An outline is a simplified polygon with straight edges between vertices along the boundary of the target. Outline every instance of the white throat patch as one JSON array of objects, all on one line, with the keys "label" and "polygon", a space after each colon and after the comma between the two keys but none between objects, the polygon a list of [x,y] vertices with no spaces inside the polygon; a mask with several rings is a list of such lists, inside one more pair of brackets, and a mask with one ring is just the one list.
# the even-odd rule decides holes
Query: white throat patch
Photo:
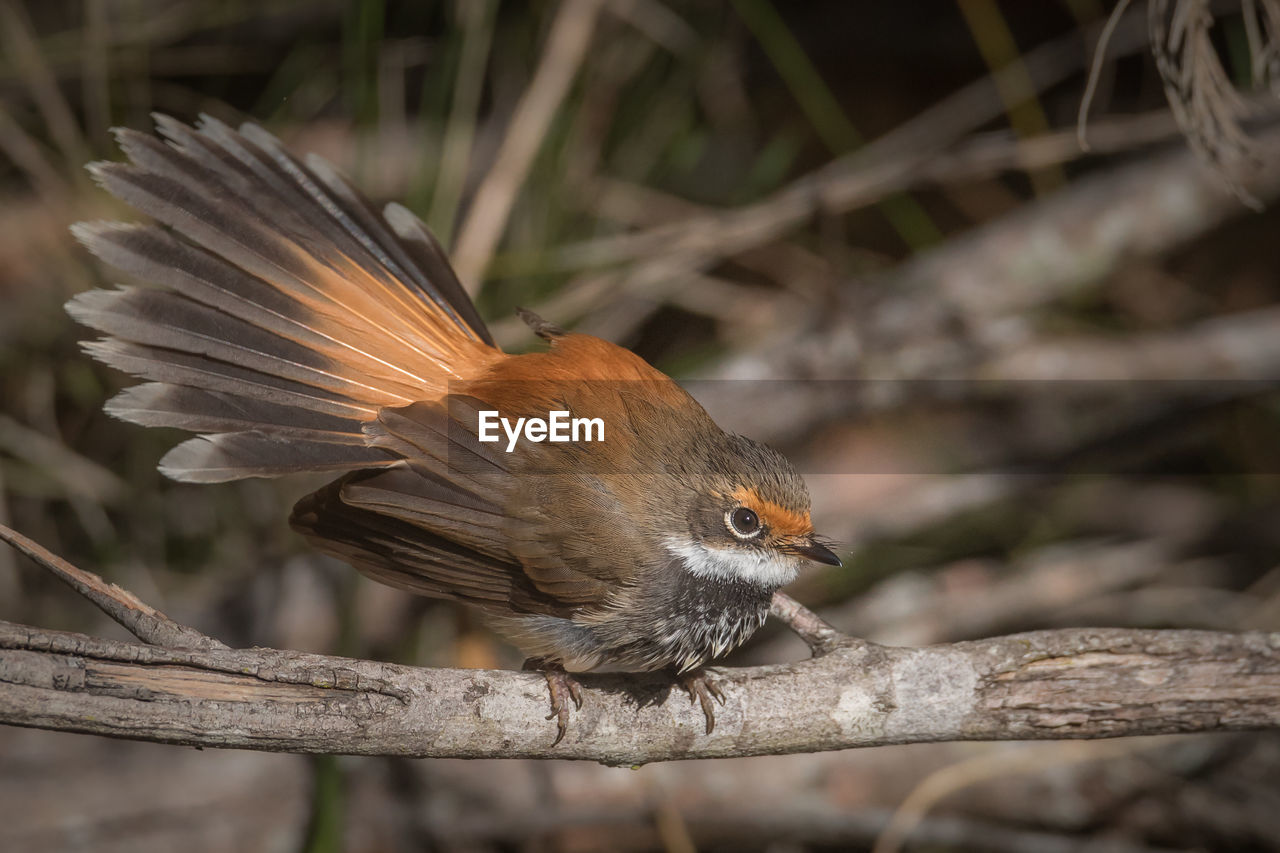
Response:
[{"label": "white throat patch", "polygon": [[666,538],[664,545],[670,553],[680,558],[686,570],[696,577],[735,581],[746,581],[768,588],[777,588],[793,581],[798,572],[796,559],[788,556],[771,554],[748,549],[724,548],[712,548],[672,536]]}]

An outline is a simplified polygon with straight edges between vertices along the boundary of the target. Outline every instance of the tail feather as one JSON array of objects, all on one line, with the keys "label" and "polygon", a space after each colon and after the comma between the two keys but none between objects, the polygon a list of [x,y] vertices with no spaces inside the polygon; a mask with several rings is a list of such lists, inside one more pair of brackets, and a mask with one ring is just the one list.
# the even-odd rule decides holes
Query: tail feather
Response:
[{"label": "tail feather", "polygon": [[375,385],[366,377],[352,374],[344,362],[336,362],[315,349],[274,334],[257,326],[166,291],[127,287],[113,290],[92,290],[78,296],[67,308],[74,318],[120,340],[169,351],[192,354],[291,380],[301,384],[353,398],[408,402],[421,395],[422,388],[385,380]]},{"label": "tail feather", "polygon": [[276,223],[271,223],[238,199],[228,198],[225,185],[190,186],[195,181],[180,181],[122,163],[94,164],[92,171],[105,188],[204,248],[213,252],[293,299],[304,321],[331,320],[358,325],[381,337],[383,349],[398,351],[409,363],[425,363],[429,373],[450,374],[447,359],[459,356],[439,317],[430,314],[426,320],[415,315],[423,309],[405,301],[413,296],[402,287],[388,299],[386,287],[341,256],[334,256],[321,242],[306,247],[288,239]]},{"label": "tail feather", "polygon": [[355,468],[377,468],[400,464],[400,458],[378,447],[337,445],[330,442],[301,441],[260,431],[204,435],[190,439],[174,447],[160,461],[159,470],[171,478],[188,482],[215,483],[250,477],[273,477],[300,472],[345,472]]},{"label": "tail feather", "polygon": [[247,399],[281,403],[301,410],[326,413],[341,417],[350,417],[362,422],[376,417],[378,409],[340,395],[321,392],[316,389],[273,375],[245,369],[239,366],[202,357],[142,346],[111,338],[82,343],[83,349],[97,359],[119,370],[141,378],[159,380],[175,387],[200,387],[236,395]]},{"label": "tail feather", "polygon": [[175,428],[204,433],[251,431],[266,428],[274,435],[285,438],[362,446],[366,444],[361,421],[221,392],[157,382],[151,382],[127,388],[107,403],[106,411],[116,417],[145,426]]},{"label": "tail feather", "polygon": [[407,285],[412,278],[388,258],[367,251],[373,241],[352,221],[360,216],[323,191],[316,176],[281,152],[293,169],[291,187],[280,174],[259,173],[232,157],[212,159],[200,153],[206,149],[163,144],[154,137],[122,129],[116,135],[133,164],[97,163],[90,170],[108,190],[203,246],[213,250],[252,273],[288,287],[320,310],[336,308],[373,326],[419,356],[436,357],[438,366],[448,368],[439,358],[460,355],[448,333],[473,334],[465,326],[457,325]]},{"label": "tail feather", "polygon": [[[434,292],[456,283],[453,273],[436,280],[426,277],[387,229],[369,203],[321,158],[310,158],[306,166],[294,159],[274,137],[254,125],[244,125],[240,134],[206,116],[200,133],[166,116],[157,116],[158,127],[181,153],[193,158],[241,192],[258,196],[260,185],[270,186],[284,204],[274,212],[287,218],[298,232],[324,237],[324,242],[312,250],[329,252],[330,259],[342,256],[389,286],[393,299],[405,285],[417,289],[456,322],[471,338],[492,344],[485,327],[460,287],[453,297],[461,296],[471,316],[463,323],[449,303]],[[140,143],[144,150],[154,150],[156,142],[142,135]],[[133,141],[137,134],[122,132],[124,138]],[[406,304],[411,311],[415,306],[411,300]]]},{"label": "tail feather", "polygon": [[449,306],[466,326],[475,332],[486,345],[496,346],[491,335],[449,263],[444,249],[419,218],[402,205],[393,202],[384,207],[383,215],[387,223],[393,229],[412,265],[419,269],[434,286],[435,294],[432,298]]},{"label": "tail feather", "polygon": [[297,161],[263,129],[247,124],[238,131],[206,117],[195,129],[160,115],[156,120],[165,141],[129,130],[116,133],[130,163],[93,163],[90,170],[106,189],[157,220],[159,225],[79,224],[72,230],[102,260],[164,289],[124,288],[83,293],[67,304],[74,318],[108,336],[85,346],[96,357],[154,383],[126,391],[108,406],[113,414],[142,424],[175,426],[211,434],[176,447],[161,464],[175,478],[205,481],[384,465],[397,458],[389,450],[369,447],[366,427],[382,408],[443,397],[451,380],[475,376],[500,355],[435,240],[409,211],[394,205],[382,216],[330,166],[319,160]]},{"label": "tail feather", "polygon": [[[300,320],[298,303],[279,291],[262,287],[262,282],[223,260],[182,241],[156,226],[108,222],[78,223],[71,228],[76,237],[104,261],[139,278],[162,285],[188,299],[315,350],[377,382],[420,389],[427,381],[404,368],[350,342],[361,338],[360,330],[343,321],[314,319],[310,326]],[[89,304],[96,297],[87,294],[72,299],[67,309],[82,322],[98,328],[93,321],[94,307]],[[383,400],[383,395],[374,395],[373,400]]]},{"label": "tail feather", "polygon": [[[224,227],[228,223],[207,219],[194,224],[207,235],[210,226],[228,232],[217,236],[230,238],[237,246],[228,257],[235,259],[237,250],[244,260],[274,263],[292,272],[305,286],[312,262],[318,261],[335,269],[354,266],[367,276],[390,278],[402,271],[388,269],[381,259],[368,253],[360,240],[345,228],[350,219],[327,198],[313,197],[301,183],[311,183],[305,174],[288,175],[273,168],[274,163],[268,157],[236,156],[227,146],[243,150],[249,143],[241,136],[220,134],[227,142],[219,149],[193,131],[178,133],[179,123],[166,125],[171,141],[167,145],[152,136],[125,129],[116,130],[116,138],[133,166],[114,163],[95,164],[94,171],[101,180],[118,182],[130,174],[176,182],[196,195],[197,210],[232,205],[238,208],[241,235]],[[166,222],[165,208],[138,207]],[[291,258],[289,252],[279,253],[280,248],[304,248],[306,253]],[[170,210],[173,226],[182,230],[182,221]],[[135,194],[148,190],[145,186],[132,188]],[[193,202],[180,199],[187,210]]]}]

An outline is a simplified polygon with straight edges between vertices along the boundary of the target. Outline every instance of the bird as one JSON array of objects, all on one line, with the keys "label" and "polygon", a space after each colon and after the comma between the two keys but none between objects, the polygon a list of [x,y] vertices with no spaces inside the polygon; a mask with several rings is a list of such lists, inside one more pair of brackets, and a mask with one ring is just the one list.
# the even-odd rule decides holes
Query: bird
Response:
[{"label": "bird", "polygon": [[[196,434],[163,455],[158,469],[174,480],[201,484],[320,471],[336,478],[296,503],[289,521],[314,547],[395,588],[475,607],[546,676],[558,745],[583,698],[575,674],[603,668],[628,672],[668,671],[702,705],[709,735],[716,724],[712,701],[726,698],[702,667],[739,646],[765,622],[773,594],[810,562],[840,566],[830,542],[815,535],[806,483],[783,455],[760,442],[722,430],[679,384],[624,347],[518,312],[546,348],[514,355],[499,349],[434,236],[410,210],[394,202],[379,210],[330,164],[314,155],[299,159],[256,123],[233,127],[204,114],[192,125],[156,114],[156,134],[118,128],[112,131],[127,160],[95,162],[87,167],[98,185],[151,220],[77,222],[71,232],[100,261],[144,283],[83,291],[66,304],[71,317],[100,334],[81,348],[105,364],[146,381],[126,388],[104,405],[110,415],[142,426],[179,428]],[[552,441],[557,420],[584,425],[576,440]]]}]

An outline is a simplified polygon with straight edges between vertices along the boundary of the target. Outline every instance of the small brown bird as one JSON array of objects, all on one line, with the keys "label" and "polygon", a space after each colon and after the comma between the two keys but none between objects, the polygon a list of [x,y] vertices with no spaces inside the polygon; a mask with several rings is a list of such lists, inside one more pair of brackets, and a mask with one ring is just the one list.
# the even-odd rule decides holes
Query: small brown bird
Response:
[{"label": "small brown bird", "polygon": [[94,163],[89,169],[106,190],[157,220],[156,224],[80,223],[72,231],[98,258],[158,288],[125,287],[81,293],[67,304],[72,317],[106,336],[83,347],[109,365],[150,381],[125,390],[107,404],[107,412],[134,423],[199,432],[161,459],[160,471],[177,480],[208,483],[302,472],[339,472],[343,476],[296,504],[290,522],[318,548],[348,561],[374,579],[408,591],[476,606],[547,675],[559,742],[580,692],[569,674],[605,666],[631,671],[675,670],[714,724],[709,694],[719,695],[698,668],[738,646],[764,623],[774,590],[791,581],[806,559],[839,566],[838,557],[814,536],[807,487],[786,459],[766,446],[721,430],[683,388],[630,352],[592,336],[568,333],[526,311],[521,315],[550,346],[549,351],[513,356],[499,351],[431,233],[404,206],[389,204],[381,214],[324,160],[295,160],[273,136],[251,123],[237,131],[207,116],[194,128],[158,115],[161,139],[129,130],[116,131],[130,163]]}]

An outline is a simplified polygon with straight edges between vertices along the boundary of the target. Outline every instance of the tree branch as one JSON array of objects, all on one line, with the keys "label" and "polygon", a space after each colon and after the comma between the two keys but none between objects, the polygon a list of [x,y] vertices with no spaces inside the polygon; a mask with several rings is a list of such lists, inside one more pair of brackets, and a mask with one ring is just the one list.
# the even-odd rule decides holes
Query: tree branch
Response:
[{"label": "tree branch", "polygon": [[543,722],[548,704],[546,680],[534,672],[430,669],[264,648],[233,649],[172,621],[123,590],[56,557],[10,529],[0,528],[0,535],[150,643],[123,642],[0,622],[0,723],[206,747],[444,758],[582,758],[616,765],[952,740],[1050,739],[1253,729],[1280,725],[1280,634],[1169,630],[1055,630],[921,648],[887,647],[846,636],[788,597],[778,593],[771,611],[808,643],[815,657],[786,665],[716,671],[726,698],[713,735],[703,736],[703,715],[662,675],[579,675],[587,699],[561,744],[551,748],[556,726]]},{"label": "tree branch", "polygon": [[[1242,730],[1280,726],[1280,634],[1188,631],[1058,630],[915,649],[883,646],[844,636],[789,598],[779,594],[771,611],[802,635],[816,656],[796,664],[717,670],[717,682],[727,695],[713,735],[703,736],[703,715],[661,674],[580,675],[586,699],[560,745],[550,748],[556,726],[543,722],[548,704],[544,677],[533,672],[421,668],[271,649],[230,649],[180,626],[145,634],[166,645],[115,641],[0,622],[0,723],[205,747],[425,757],[525,757],[589,759],[620,766],[676,759],[791,753],[924,741],[1083,738],[1200,731]],[[174,623],[102,579],[68,565],[9,530],[2,536],[62,576],[75,573],[74,588],[92,599],[137,603],[107,612],[126,623],[143,607],[162,625]]]},{"label": "tree branch", "polygon": [[1179,631],[1068,630],[1048,631],[917,649],[851,643],[799,664],[716,671],[727,698],[712,736],[702,736],[702,713],[659,675],[582,675],[586,700],[561,744],[550,749],[555,726],[543,722],[547,708],[545,680],[538,674],[507,671],[426,669],[268,649],[174,650],[0,623],[0,723],[192,745],[278,751],[444,757],[529,757],[589,759],[620,765],[675,759],[772,754],[927,741],[1078,738],[1277,727],[1280,723],[1280,634]]},{"label": "tree branch", "polygon": [[106,581],[97,575],[79,569],[28,538],[4,525],[0,525],[0,539],[43,567],[141,640],[148,643],[179,648],[227,648],[222,642],[180,624],[140,600],[132,593]]},{"label": "tree branch", "polygon": [[806,643],[814,656],[820,656],[833,650],[840,645],[858,641],[837,631],[834,627],[792,598],[784,593],[776,592],[771,603],[770,615],[782,621]]}]

